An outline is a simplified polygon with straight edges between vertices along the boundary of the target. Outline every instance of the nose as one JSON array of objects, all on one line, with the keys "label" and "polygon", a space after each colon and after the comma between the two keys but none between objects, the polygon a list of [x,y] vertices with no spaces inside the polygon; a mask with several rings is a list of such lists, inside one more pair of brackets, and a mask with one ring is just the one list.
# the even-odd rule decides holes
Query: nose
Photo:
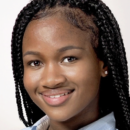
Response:
[{"label": "nose", "polygon": [[48,64],[50,65],[46,65],[43,71],[41,81],[41,85],[44,87],[49,88],[53,88],[51,89],[59,87],[64,85],[66,81],[66,78],[63,73],[61,68],[60,68],[58,64]]}]

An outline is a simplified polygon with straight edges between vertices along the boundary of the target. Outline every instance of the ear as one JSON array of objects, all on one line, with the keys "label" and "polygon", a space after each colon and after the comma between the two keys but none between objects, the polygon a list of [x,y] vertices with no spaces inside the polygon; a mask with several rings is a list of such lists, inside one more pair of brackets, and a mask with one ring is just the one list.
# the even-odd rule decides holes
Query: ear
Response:
[{"label": "ear", "polygon": [[101,75],[102,77],[106,77],[108,74],[108,67],[106,66],[104,66],[104,62],[103,61],[99,61],[100,63],[100,69]]}]

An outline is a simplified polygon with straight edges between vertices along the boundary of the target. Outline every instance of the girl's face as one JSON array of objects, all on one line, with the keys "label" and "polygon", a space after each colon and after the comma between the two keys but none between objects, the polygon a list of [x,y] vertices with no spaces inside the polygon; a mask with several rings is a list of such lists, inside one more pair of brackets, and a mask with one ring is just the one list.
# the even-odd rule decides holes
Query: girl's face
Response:
[{"label": "girl's face", "polygon": [[100,80],[101,76],[105,77],[105,68],[103,68],[104,63],[98,59],[94,51],[90,42],[91,40],[90,35],[86,32],[79,29],[73,26],[64,20],[61,16],[56,15],[43,19],[35,20],[30,22],[26,29],[23,39],[23,46],[22,48],[23,52],[24,74],[24,85],[33,102],[49,116],[51,120],[60,121],[64,121],[81,116],[87,118],[92,118],[98,115],[98,110],[99,90]]}]

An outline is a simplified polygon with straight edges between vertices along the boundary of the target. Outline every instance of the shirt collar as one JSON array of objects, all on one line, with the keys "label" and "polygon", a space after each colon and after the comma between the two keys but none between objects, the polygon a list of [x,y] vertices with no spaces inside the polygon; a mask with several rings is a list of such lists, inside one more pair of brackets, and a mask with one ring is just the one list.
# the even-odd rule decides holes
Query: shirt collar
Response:
[{"label": "shirt collar", "polygon": [[105,116],[90,124],[84,127],[79,129],[80,130],[117,130],[115,126],[115,120],[113,112]]},{"label": "shirt collar", "polygon": [[[115,127],[115,120],[113,112],[105,116],[90,124],[79,129],[80,130],[117,130]],[[36,125],[35,123],[35,127],[38,123],[37,129],[38,130],[47,130],[48,127],[50,123],[50,120],[48,116],[47,115],[45,116],[38,122],[37,123]]]}]

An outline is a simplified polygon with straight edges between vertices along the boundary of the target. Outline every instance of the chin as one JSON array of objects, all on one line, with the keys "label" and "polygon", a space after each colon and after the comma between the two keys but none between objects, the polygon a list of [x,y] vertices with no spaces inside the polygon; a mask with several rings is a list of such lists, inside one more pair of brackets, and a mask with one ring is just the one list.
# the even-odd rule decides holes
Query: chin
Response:
[{"label": "chin", "polygon": [[[50,112],[45,113],[49,116],[50,119],[58,122],[64,122],[72,118],[73,117],[72,112],[56,111],[52,110],[54,112],[48,113]],[[71,114],[70,115],[70,113],[71,113]]]},{"label": "chin", "polygon": [[51,116],[48,115],[50,119],[58,122],[64,122],[70,119],[71,118],[70,115],[64,114],[63,113],[61,114],[56,115],[58,114],[49,115]]}]

